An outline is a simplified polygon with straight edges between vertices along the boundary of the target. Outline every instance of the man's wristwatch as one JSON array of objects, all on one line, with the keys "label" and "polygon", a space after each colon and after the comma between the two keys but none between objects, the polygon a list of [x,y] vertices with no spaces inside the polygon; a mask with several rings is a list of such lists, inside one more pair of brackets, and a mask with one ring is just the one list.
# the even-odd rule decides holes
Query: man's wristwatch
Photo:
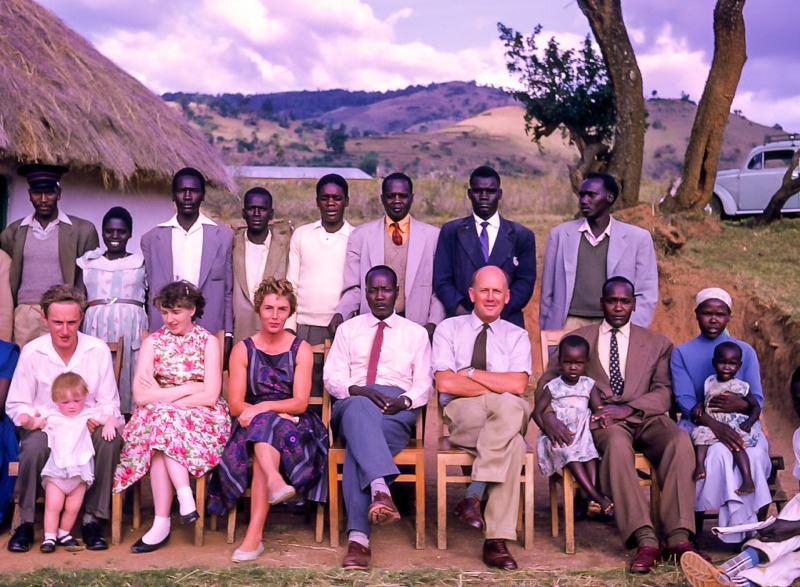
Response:
[{"label": "man's wristwatch", "polygon": [[412,406],[412,402],[409,397],[402,395],[404,396],[400,396],[403,401],[405,410],[410,410]]},{"label": "man's wristwatch", "polygon": [[472,379],[475,371],[476,370],[474,367],[470,367],[467,372],[467,377],[470,379]]}]

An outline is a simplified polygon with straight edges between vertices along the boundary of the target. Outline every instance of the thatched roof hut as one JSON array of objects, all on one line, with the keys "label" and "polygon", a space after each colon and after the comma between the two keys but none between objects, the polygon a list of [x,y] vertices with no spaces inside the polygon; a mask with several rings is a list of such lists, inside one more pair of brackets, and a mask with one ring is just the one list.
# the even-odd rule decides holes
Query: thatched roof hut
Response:
[{"label": "thatched roof hut", "polygon": [[0,159],[68,165],[72,170],[100,176],[104,185],[130,189],[143,183],[163,183],[179,168],[189,165],[200,169],[214,185],[234,190],[218,154],[205,138],[157,96],[101,54],[87,41],[69,28],[49,11],[30,0],[1,0],[0,5]]}]

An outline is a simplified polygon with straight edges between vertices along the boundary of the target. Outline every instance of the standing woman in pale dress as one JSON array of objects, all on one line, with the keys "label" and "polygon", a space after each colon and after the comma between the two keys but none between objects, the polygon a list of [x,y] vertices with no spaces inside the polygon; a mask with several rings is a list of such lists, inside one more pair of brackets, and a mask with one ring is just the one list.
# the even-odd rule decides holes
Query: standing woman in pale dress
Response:
[{"label": "standing woman in pale dress", "polygon": [[218,340],[194,321],[202,316],[205,302],[200,290],[188,281],[168,283],[153,300],[160,310],[165,325],[143,341],[133,383],[133,398],[137,406],[123,432],[124,445],[114,479],[114,492],[121,492],[149,472],[155,512],[153,526],[131,547],[134,553],[151,552],[166,544],[169,539],[171,526],[170,513],[174,490],[178,498],[181,524],[191,524],[200,518],[188,476],[200,477],[217,464],[230,433],[230,419],[227,405],[221,397],[221,352]]},{"label": "standing woman in pale dress", "polygon": [[140,255],[127,252],[127,245],[132,235],[132,216],[124,207],[112,207],[103,217],[101,234],[106,250],[97,249],[88,252],[77,260],[77,264],[83,271],[83,277],[87,292],[88,305],[81,331],[107,342],[116,342],[123,337],[123,353],[119,386],[120,407],[122,414],[130,414],[132,410],[132,381],[140,346],[141,332],[148,329],[148,319],[144,308],[146,296],[144,258]]}]

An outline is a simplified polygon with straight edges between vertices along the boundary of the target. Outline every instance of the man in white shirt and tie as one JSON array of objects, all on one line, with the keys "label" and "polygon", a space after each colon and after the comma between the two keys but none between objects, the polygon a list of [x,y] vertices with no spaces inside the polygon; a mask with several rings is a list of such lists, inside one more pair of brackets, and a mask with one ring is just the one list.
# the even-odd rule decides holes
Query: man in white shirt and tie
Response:
[{"label": "man in white shirt and tie", "polygon": [[418,409],[424,409],[431,394],[430,348],[426,328],[396,314],[394,308],[398,293],[397,276],[391,268],[382,265],[371,268],[365,276],[365,291],[370,313],[364,313],[345,322],[339,327],[324,368],[324,383],[336,401],[332,409],[331,424],[335,435],[345,440],[346,452],[343,473],[343,493],[348,515],[348,550],[341,566],[347,569],[368,569],[371,554],[369,539],[371,525],[388,524],[400,518],[388,486],[400,472],[391,458],[409,444]]}]

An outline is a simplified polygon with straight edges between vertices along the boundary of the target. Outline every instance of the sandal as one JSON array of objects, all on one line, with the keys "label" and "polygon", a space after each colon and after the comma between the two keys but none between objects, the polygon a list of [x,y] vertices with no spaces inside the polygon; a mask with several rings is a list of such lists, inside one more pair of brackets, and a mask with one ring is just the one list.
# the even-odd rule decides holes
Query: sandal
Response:
[{"label": "sandal", "polygon": [[599,515],[603,512],[601,505],[596,501],[590,500],[588,503],[587,513],[587,517],[593,518]]},{"label": "sandal", "polygon": [[69,534],[56,540],[56,545],[64,548],[69,552],[75,552],[80,551],[84,549],[77,540]]},{"label": "sandal", "polygon": [[53,553],[56,549],[56,541],[52,539],[45,539],[40,546],[40,552],[45,553]]}]

